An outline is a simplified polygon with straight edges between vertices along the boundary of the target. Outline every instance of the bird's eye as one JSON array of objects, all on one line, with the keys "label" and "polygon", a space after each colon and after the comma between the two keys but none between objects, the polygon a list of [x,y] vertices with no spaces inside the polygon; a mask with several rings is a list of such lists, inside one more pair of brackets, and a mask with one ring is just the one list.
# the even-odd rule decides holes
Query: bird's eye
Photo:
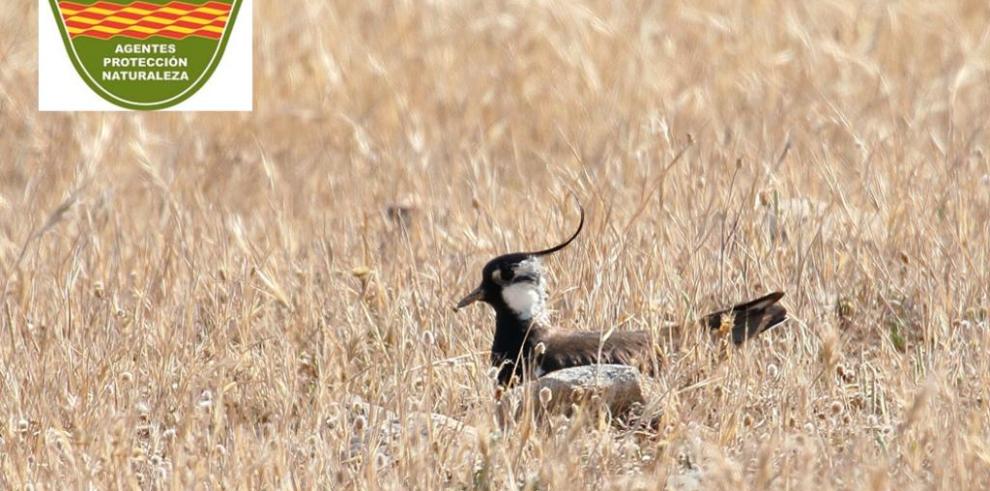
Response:
[{"label": "bird's eye", "polygon": [[491,278],[495,283],[500,284],[506,284],[512,280],[514,274],[511,269],[504,268],[500,268],[493,271]]}]

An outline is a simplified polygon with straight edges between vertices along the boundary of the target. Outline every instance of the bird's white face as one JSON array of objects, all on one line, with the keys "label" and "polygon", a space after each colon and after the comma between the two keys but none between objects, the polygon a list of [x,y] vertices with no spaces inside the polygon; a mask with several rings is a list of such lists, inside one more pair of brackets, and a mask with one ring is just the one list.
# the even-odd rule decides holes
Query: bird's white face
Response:
[{"label": "bird's white face", "polygon": [[530,258],[516,264],[513,268],[513,282],[502,287],[501,294],[507,306],[523,320],[541,320],[546,314],[546,285],[540,262],[537,258]]}]

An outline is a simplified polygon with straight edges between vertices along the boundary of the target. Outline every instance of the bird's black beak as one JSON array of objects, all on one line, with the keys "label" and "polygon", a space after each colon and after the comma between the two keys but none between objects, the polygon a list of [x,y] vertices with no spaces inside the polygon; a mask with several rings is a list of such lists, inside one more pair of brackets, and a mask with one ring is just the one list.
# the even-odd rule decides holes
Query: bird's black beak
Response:
[{"label": "bird's black beak", "polygon": [[484,289],[480,286],[474,290],[461,299],[454,308],[455,311],[465,307],[477,301],[482,300],[484,296]]}]

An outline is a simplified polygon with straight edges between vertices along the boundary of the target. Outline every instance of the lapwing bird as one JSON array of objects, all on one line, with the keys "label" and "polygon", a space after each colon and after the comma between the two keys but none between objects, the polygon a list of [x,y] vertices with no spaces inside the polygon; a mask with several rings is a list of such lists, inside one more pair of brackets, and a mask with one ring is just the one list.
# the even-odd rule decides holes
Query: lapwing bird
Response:
[{"label": "lapwing bird", "polygon": [[[547,293],[541,258],[561,250],[574,241],[583,228],[585,216],[581,207],[578,228],[565,242],[541,251],[505,254],[490,261],[483,267],[481,284],[456,304],[455,311],[479,301],[489,304],[495,311],[496,323],[490,361],[497,370],[499,385],[511,385],[515,380],[534,375],[538,377],[546,373],[570,367],[600,363],[646,366],[657,348],[656,341],[664,339],[647,331],[629,331],[615,330],[608,335],[598,331],[579,331],[556,329],[547,326],[546,309]],[[777,303],[783,296],[783,292],[776,292],[703,316],[697,323],[707,329],[729,335],[736,345],[783,322],[787,316],[785,308]]]}]

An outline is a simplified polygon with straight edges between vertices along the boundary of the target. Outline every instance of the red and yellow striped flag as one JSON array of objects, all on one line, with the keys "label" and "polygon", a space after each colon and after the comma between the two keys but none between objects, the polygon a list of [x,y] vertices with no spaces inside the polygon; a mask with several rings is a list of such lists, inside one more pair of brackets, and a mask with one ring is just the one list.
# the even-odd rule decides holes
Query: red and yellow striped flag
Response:
[{"label": "red and yellow striped flag", "polygon": [[157,5],[139,1],[126,5],[103,2],[86,5],[77,4],[70,1],[63,1],[58,4],[70,38],[91,37],[106,40],[117,36],[135,39],[144,39],[154,36],[160,36],[172,39],[182,39],[193,36],[217,40],[221,39],[230,11],[230,4],[211,1],[201,5],[192,5],[177,1],[162,5]]}]

